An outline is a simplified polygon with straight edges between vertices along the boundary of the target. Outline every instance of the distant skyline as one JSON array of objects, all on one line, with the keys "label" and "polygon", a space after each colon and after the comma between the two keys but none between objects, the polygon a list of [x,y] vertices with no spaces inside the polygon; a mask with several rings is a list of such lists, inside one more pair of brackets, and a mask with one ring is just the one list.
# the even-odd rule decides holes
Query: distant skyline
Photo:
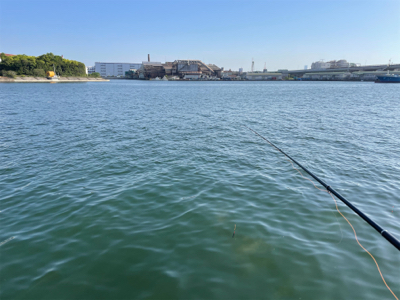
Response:
[{"label": "distant skyline", "polygon": [[226,69],[237,70],[242,67],[246,71],[250,70],[253,57],[255,62],[255,70],[262,70],[265,62],[268,70],[287,69],[303,69],[305,65],[311,68],[311,63],[322,59],[326,61],[344,59],[354,63],[367,64],[387,64],[390,58],[394,63],[400,63],[400,0],[362,1],[356,0],[268,1],[227,1],[223,0],[205,1],[167,1],[83,0],[79,1],[71,0],[0,0],[0,52],[37,56],[49,52],[93,66],[95,62],[127,62],[134,63],[146,61],[149,53],[152,61],[173,61],[177,59],[199,59],[206,63],[213,63]]}]

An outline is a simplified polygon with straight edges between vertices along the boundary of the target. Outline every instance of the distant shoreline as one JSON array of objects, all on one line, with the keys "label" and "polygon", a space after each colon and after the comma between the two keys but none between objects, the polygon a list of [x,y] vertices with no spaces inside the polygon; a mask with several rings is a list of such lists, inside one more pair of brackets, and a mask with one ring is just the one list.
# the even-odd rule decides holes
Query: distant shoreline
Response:
[{"label": "distant shoreline", "polygon": [[0,83],[62,83],[83,82],[107,82],[111,80],[107,79],[99,78],[75,77],[61,77],[57,80],[53,80],[41,77],[32,77],[28,76],[24,77],[17,76],[16,78],[0,77]]}]

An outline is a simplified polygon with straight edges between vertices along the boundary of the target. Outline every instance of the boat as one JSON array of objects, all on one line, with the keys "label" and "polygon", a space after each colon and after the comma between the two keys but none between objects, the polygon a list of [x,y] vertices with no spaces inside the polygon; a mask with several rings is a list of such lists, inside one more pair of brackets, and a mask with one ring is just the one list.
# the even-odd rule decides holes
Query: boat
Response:
[{"label": "boat", "polygon": [[389,72],[389,68],[391,64],[391,60],[389,60],[387,71],[387,74],[383,75],[381,75],[377,76],[377,80],[375,80],[375,83],[400,83],[400,75],[396,74],[390,74]]},{"label": "boat", "polygon": [[377,76],[377,80],[375,80],[375,83],[400,83],[400,76],[398,75],[392,74],[389,74],[385,75]]}]

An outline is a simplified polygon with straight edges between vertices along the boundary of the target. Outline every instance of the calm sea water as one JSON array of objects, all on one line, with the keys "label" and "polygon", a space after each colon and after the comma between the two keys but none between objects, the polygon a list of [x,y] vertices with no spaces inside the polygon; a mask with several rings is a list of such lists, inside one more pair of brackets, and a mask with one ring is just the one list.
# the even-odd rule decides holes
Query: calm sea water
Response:
[{"label": "calm sea water", "polygon": [[[383,227],[400,239],[400,85],[388,84],[333,82],[153,82],[120,80],[103,83],[35,84],[0,84],[0,242],[12,237],[16,237],[0,246],[0,299],[395,299],[385,286],[372,259],[357,245],[351,228],[336,210],[332,198],[301,177],[285,157],[243,126],[249,126],[268,138],[314,172]],[[375,257],[389,286],[400,297],[400,253],[374,230],[340,202],[339,207],[355,228],[360,241]],[[232,237],[235,224],[237,233]]]}]

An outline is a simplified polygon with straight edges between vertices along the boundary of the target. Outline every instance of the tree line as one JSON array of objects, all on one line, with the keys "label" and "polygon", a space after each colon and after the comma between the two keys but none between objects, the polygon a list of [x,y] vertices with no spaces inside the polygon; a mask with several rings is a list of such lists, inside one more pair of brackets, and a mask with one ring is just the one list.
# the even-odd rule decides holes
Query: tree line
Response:
[{"label": "tree line", "polygon": [[86,76],[86,68],[84,64],[77,61],[65,59],[63,57],[49,53],[37,57],[24,55],[6,56],[3,52],[0,55],[1,60],[0,65],[0,71],[6,76],[9,74],[43,77],[47,71],[53,71],[53,65],[54,65],[56,73],[61,76]]}]

